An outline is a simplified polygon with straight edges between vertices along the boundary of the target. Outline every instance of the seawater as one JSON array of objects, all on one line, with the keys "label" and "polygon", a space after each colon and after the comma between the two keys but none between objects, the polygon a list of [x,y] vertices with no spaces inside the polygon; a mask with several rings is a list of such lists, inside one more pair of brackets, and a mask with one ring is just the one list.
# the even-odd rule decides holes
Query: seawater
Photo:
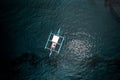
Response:
[{"label": "seawater", "polygon": [[[120,78],[120,58],[119,60],[120,54],[120,25],[114,18],[110,12],[109,9],[104,6],[104,0],[90,0],[92,1],[86,0],[19,0],[15,1],[15,0],[10,1],[6,0],[0,2],[1,6],[0,17],[1,28],[2,38],[2,49],[1,54],[5,58],[1,58],[5,64],[2,73],[4,76],[0,77],[4,79],[21,80],[119,80]],[[60,26],[62,32],[61,34],[66,37],[61,51],[59,55],[49,57],[49,51],[45,50],[44,47],[48,37],[50,31],[56,32]]]}]

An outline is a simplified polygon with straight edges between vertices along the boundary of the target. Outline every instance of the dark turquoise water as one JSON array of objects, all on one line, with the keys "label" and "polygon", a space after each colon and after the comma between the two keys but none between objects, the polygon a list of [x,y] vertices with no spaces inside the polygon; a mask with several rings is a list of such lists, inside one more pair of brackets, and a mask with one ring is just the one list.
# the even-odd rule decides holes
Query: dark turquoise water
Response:
[{"label": "dark turquoise water", "polygon": [[[4,80],[120,80],[120,58],[119,60],[120,54],[120,24],[115,20],[113,15],[111,14],[109,9],[104,6],[104,1],[102,0],[45,0],[16,0],[18,1],[12,0],[5,0],[0,2],[0,22],[1,42],[0,40],[1,46],[1,58],[0,56],[1,62],[1,74],[0,78]],[[60,55],[48,57],[50,53],[44,49],[45,44],[50,31],[56,32],[59,27],[62,29],[62,35],[65,36],[65,41],[62,48]]]}]

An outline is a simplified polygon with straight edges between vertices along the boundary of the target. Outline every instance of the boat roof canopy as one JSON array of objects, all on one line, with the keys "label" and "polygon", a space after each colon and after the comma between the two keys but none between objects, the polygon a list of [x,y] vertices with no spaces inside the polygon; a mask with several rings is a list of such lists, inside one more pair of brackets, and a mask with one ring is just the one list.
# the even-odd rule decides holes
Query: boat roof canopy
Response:
[{"label": "boat roof canopy", "polygon": [[52,42],[58,43],[59,37],[59,36],[54,35],[52,39]]}]

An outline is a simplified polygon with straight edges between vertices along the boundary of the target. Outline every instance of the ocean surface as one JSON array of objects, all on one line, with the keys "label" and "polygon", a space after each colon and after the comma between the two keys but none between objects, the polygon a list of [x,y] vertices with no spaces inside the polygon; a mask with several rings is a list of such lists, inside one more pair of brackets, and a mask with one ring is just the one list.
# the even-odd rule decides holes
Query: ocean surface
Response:
[{"label": "ocean surface", "polygon": [[[114,17],[111,13],[108,7],[106,7],[103,0],[2,0],[0,3],[0,37],[1,41],[0,42],[1,46],[0,55],[1,53],[0,60],[1,64],[0,71],[0,80],[120,80],[120,27],[120,23],[116,21]],[[50,31],[56,32],[60,26],[62,32],[62,36],[65,36],[65,40],[62,48],[59,55],[53,55],[49,58],[49,51],[45,50],[44,47],[48,37]]]}]

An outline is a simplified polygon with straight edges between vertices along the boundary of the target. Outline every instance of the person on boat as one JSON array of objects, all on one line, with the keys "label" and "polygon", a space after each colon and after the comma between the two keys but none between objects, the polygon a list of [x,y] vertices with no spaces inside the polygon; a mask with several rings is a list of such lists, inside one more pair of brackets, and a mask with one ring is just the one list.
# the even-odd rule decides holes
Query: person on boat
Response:
[{"label": "person on boat", "polygon": [[55,49],[56,45],[56,43],[54,41],[51,46],[51,49]]}]

